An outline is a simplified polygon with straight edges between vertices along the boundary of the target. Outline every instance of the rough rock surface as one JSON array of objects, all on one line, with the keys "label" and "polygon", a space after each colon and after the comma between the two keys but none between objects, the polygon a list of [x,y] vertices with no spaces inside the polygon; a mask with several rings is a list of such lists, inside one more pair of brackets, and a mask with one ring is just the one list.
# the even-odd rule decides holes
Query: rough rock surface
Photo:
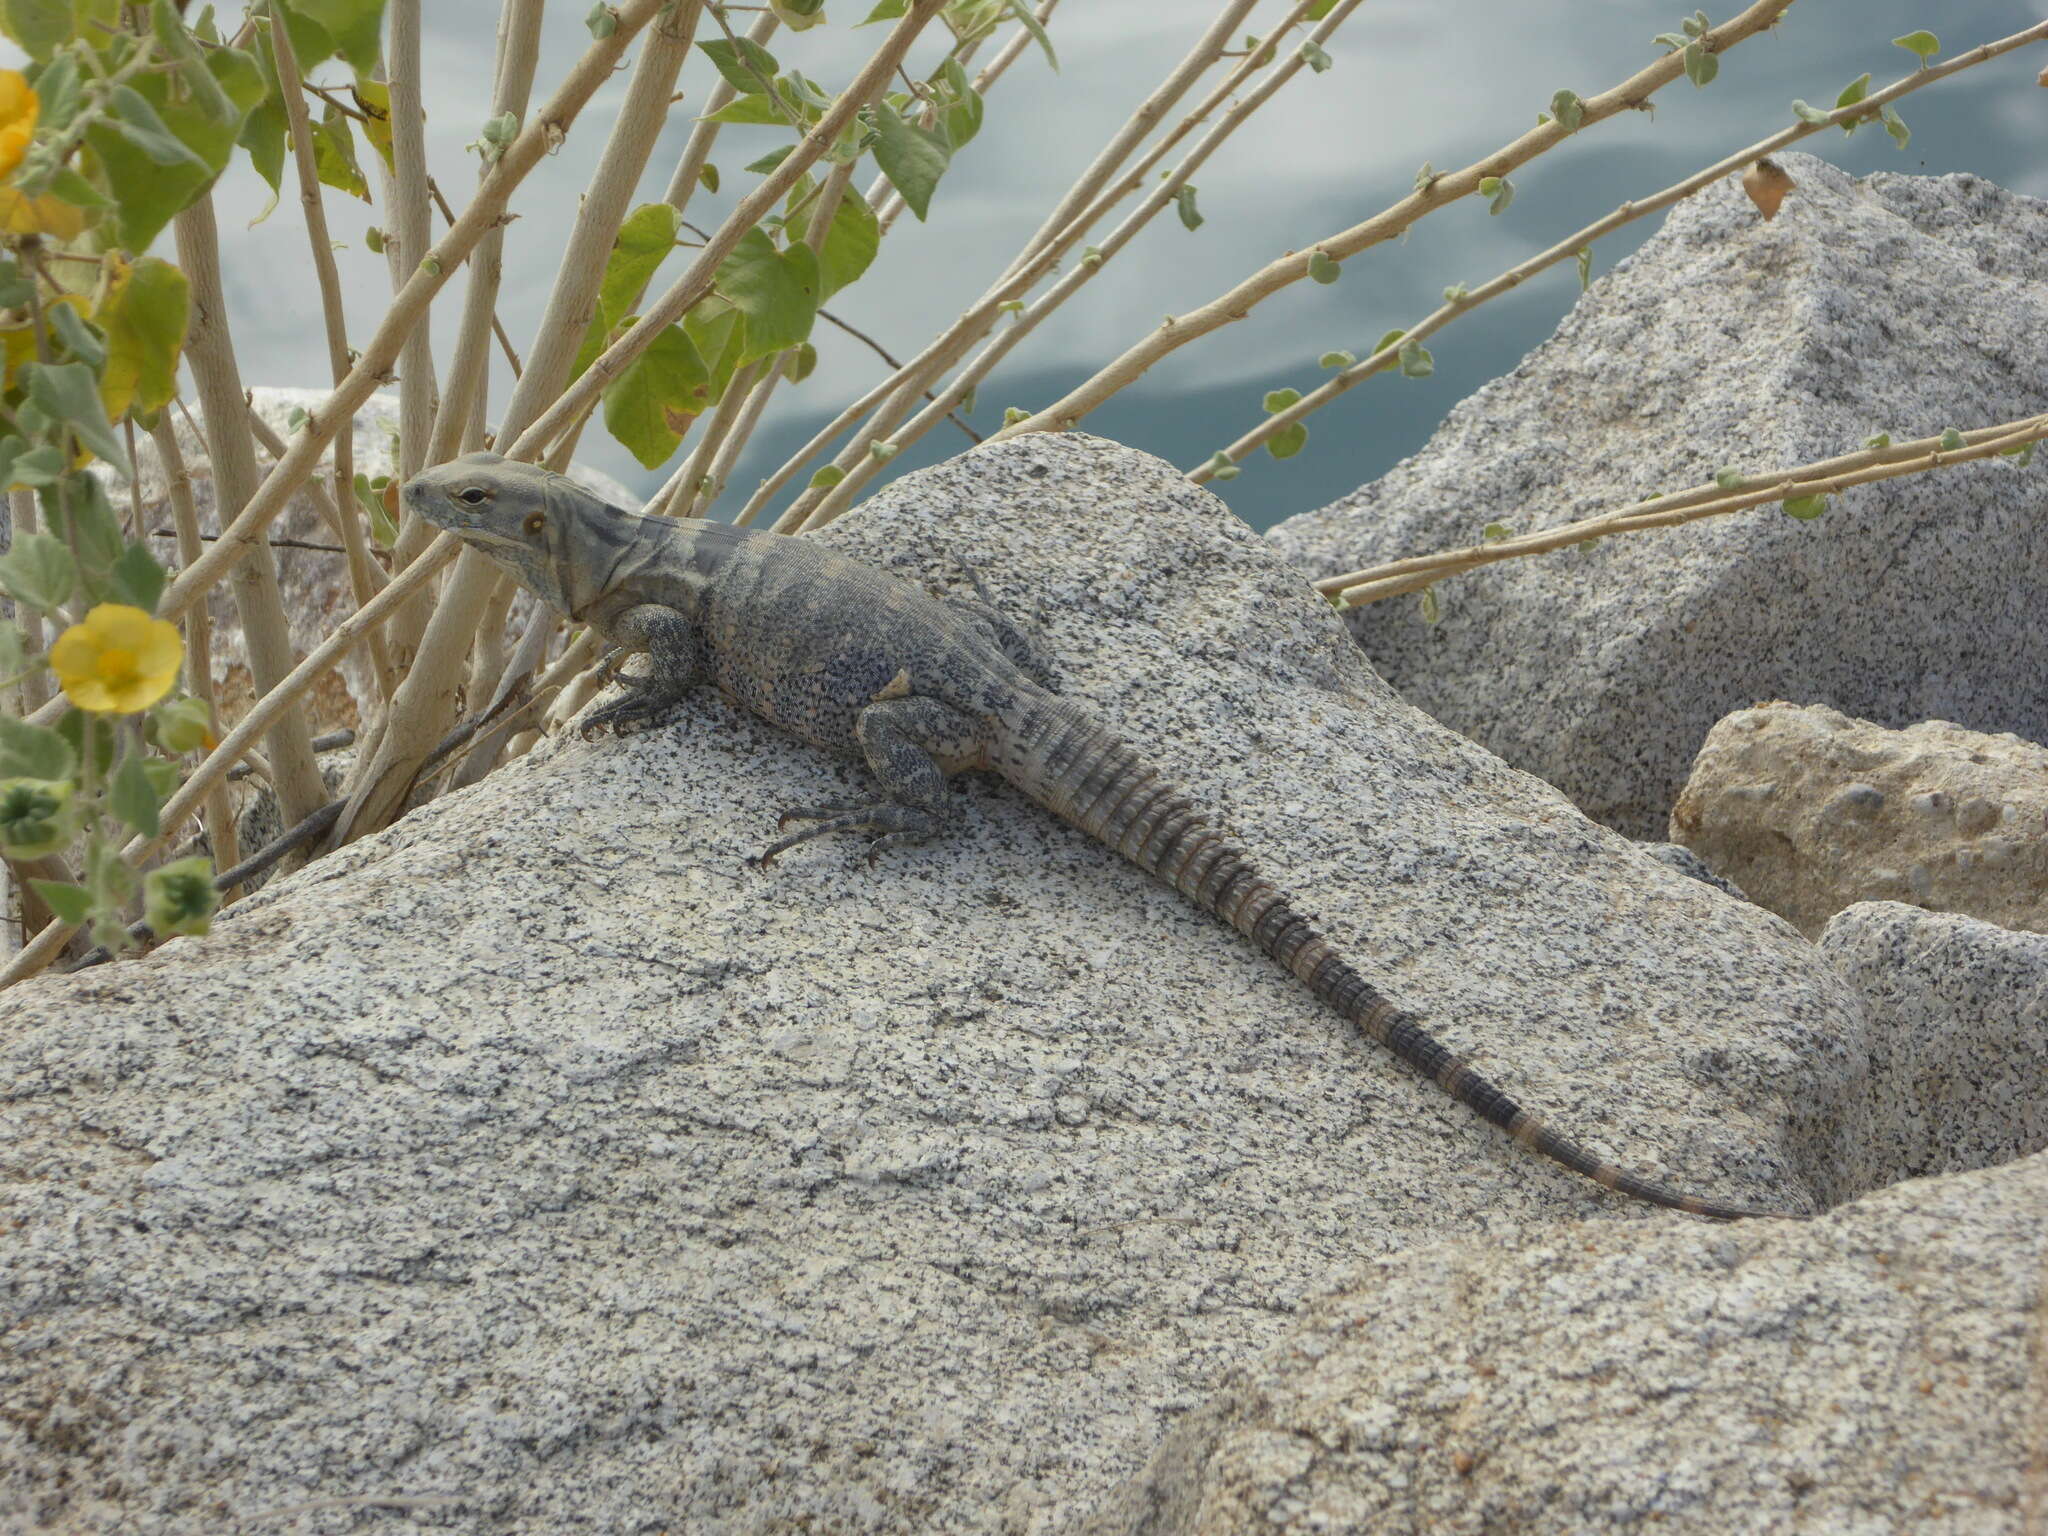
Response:
[{"label": "rough rock surface", "polygon": [[[1454,409],[1425,450],[1338,504],[1279,524],[1268,537],[1300,569],[1320,576],[1476,541],[1486,523],[1538,530],[1711,478],[1723,466],[1758,473],[1854,450],[1879,429],[1903,439],[2048,411],[2048,206],[1970,176],[1852,178],[1808,155],[1783,157],[1799,187],[1767,224],[1730,180],[1676,207],[1658,234],[1594,285],[1547,343]],[[1365,605],[1349,618],[1374,665],[1411,702],[1565,791],[1594,818],[1640,837],[1659,837],[1693,755],[1715,720],[1764,698],[1814,700],[1891,726],[1934,717],[2048,741],[2048,626],[2038,622],[2048,547],[2048,477],[2001,460],[1858,488],[1810,524],[1767,509],[1599,543],[1590,551],[1503,562],[1441,584],[1442,622],[1422,625],[1409,598]]]},{"label": "rough rock surface", "polygon": [[[344,558],[335,552],[286,546],[274,551],[292,642],[301,655],[318,645],[355,607]],[[312,694],[317,729],[357,724],[361,709],[376,699],[366,649],[358,648]],[[227,690],[223,700],[236,714],[248,696],[248,671],[234,599],[225,583],[208,600],[216,638],[212,652],[214,679]],[[373,394],[355,414],[354,468],[372,478],[393,472],[398,415],[396,395]],[[207,450],[182,411],[174,413],[202,530],[213,534],[219,528]],[[325,389],[259,388],[252,391],[254,410],[281,438],[290,439],[292,412],[319,408],[328,397]],[[272,525],[272,537],[307,545],[334,546],[339,542],[308,493],[301,491]],[[146,518],[151,528],[173,529],[164,476],[154,442],[138,438],[136,470]],[[571,477],[618,505],[632,510],[640,500],[610,476],[576,464]],[[177,568],[175,542],[157,538],[151,548],[168,568]],[[272,461],[258,443],[258,471],[267,471]],[[115,503],[125,505],[125,487]]]},{"label": "rough rock surface", "polygon": [[2006,927],[2048,932],[2048,749],[2009,734],[1988,735],[1936,720],[1893,730],[1825,708],[1780,702],[1736,712],[1714,726],[1673,809],[1669,833],[1758,901],[1816,938],[1834,914],[1860,901],[1899,901],[1934,910],[1966,913]]},{"label": "rough rock surface", "polygon": [[2048,1140],[2048,935],[2015,931],[1974,919],[1885,902],[1853,906],[1828,923],[1821,951],[1867,999],[1870,1023],[1870,1163],[1874,1183],[1985,1166],[2041,1151]]},{"label": "rough rock surface", "polygon": [[[0,1285],[0,1521],[155,1533],[219,1532],[226,1518],[327,1498],[447,1498],[392,1516],[472,1532],[1061,1532],[1145,1462],[1169,1420],[1283,1331],[1299,1298],[1341,1263],[1522,1218],[1589,1216],[1593,1232],[1688,1222],[1616,1199],[1525,1153],[1347,1031],[1277,966],[1167,890],[997,785],[969,782],[960,835],[867,868],[856,849],[822,843],[755,869],[779,808],[858,793],[866,773],[797,745],[704,696],[668,727],[620,742],[563,739],[237,905],[208,939],[11,993],[0,1063],[0,1196],[12,1223]],[[965,593],[955,551],[1016,611],[1041,598],[1068,684],[1210,800],[1363,965],[1504,1083],[1612,1156],[1718,1196],[1810,1209],[1854,1180],[1863,1028],[1854,992],[1782,921],[1663,866],[1391,694],[1326,607],[1215,501],[1161,462],[1094,439],[1027,437],[904,478],[829,532],[841,546]],[[353,1506],[295,1515],[301,1533],[360,1529]]]},{"label": "rough rock surface", "polygon": [[1296,1331],[1177,1426],[1146,1473],[1114,1497],[1089,1528],[1091,1536],[1270,1536],[1632,1531],[1809,1533],[1813,1536],[2023,1536],[2048,1524],[2048,1224],[2048,1155],[2001,1168],[1898,1186],[1813,1221],[1660,1228],[1565,1224],[1431,1246],[1368,1263],[1312,1306]]}]

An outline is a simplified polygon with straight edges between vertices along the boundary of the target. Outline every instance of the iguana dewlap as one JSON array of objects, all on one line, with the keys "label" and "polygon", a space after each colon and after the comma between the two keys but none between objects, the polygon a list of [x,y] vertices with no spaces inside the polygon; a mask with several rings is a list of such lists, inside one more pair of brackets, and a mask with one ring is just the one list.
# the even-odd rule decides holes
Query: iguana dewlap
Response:
[{"label": "iguana dewlap", "polygon": [[403,488],[412,511],[491,557],[533,593],[653,663],[626,698],[589,716],[584,732],[649,720],[707,681],[736,703],[811,744],[865,758],[884,794],[875,804],[803,807],[784,818],[816,823],[768,847],[763,862],[812,837],[844,831],[870,836],[870,855],[941,832],[953,815],[947,775],[986,769],[1237,928],[1366,1034],[1521,1143],[1609,1188],[1674,1209],[1722,1219],[1771,1214],[1689,1196],[1600,1159],[1514,1102],[1354,971],[1198,805],[1087,709],[1056,694],[1034,640],[986,602],[940,598],[808,539],[624,512],[542,468],[479,452],[423,472]]}]

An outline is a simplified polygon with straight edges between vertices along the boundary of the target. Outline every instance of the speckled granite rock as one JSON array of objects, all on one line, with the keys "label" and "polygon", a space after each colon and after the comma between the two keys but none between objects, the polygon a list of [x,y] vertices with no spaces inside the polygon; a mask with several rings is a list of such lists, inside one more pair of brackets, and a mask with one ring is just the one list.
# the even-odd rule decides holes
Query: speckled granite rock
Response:
[{"label": "speckled granite rock", "polygon": [[[301,655],[318,645],[355,607],[343,556],[321,550],[283,547],[276,550],[279,579],[293,643]],[[367,648],[358,648],[310,694],[316,730],[357,725],[362,707],[375,699]],[[214,627],[213,672],[231,709],[246,701],[249,684],[236,607],[225,583],[208,600]],[[355,417],[355,469],[372,477],[393,472],[398,414],[397,396],[380,392],[368,398]],[[190,475],[203,531],[218,531],[209,462],[204,445],[181,411],[173,414]],[[253,390],[253,408],[281,438],[290,438],[293,410],[315,410],[328,398],[326,389],[260,388]],[[331,547],[338,542],[310,495],[300,492],[271,526],[272,538]],[[162,471],[153,441],[138,438],[136,468],[149,527],[173,528]],[[612,477],[576,464],[570,475],[619,506],[637,508],[641,501]],[[177,568],[175,542],[157,538],[151,549],[168,568]],[[267,471],[272,461],[258,444],[258,469]],[[125,487],[115,500],[125,505]]]},{"label": "speckled granite rock", "polygon": [[1709,733],[1671,815],[1670,835],[1810,936],[1817,936],[1834,914],[1859,901],[1902,901],[1933,910],[1961,912],[2012,928],[2048,931],[2048,749],[2009,734],[1987,735],[1935,720],[1894,731],[1820,706],[1772,703],[1730,714]]},{"label": "speckled granite rock", "polygon": [[1820,941],[1822,952],[1867,999],[1870,1020],[1872,1183],[1991,1165],[2048,1148],[2048,935],[2011,930],[1964,916],[1934,913],[1880,901],[1854,906],[1832,919]]},{"label": "speckled granite rock", "polygon": [[[1277,967],[1171,892],[996,785],[969,782],[961,835],[866,868],[856,848],[819,844],[755,869],[779,808],[858,792],[866,777],[700,697],[668,728],[619,743],[565,738],[237,905],[208,939],[13,993],[0,1065],[0,1195],[11,1220],[1,1294],[0,1413],[0,1526],[31,1520],[169,1536],[314,1498],[445,1497],[436,1528],[468,1532],[1059,1532],[1144,1463],[1170,1420],[1284,1331],[1298,1298],[1341,1263],[1519,1218],[1589,1216],[1593,1230],[1684,1225],[1535,1160],[1347,1031]],[[1863,1028],[1854,992],[1782,921],[1671,870],[1391,695],[1328,609],[1215,501],[1158,460],[1082,436],[1011,441],[901,480],[829,533],[842,546],[965,592],[955,550],[1016,607],[1042,597],[1067,683],[1206,795],[1368,969],[1498,1077],[1611,1155],[1721,1196],[1809,1209],[1854,1179]],[[305,1531],[355,1529],[346,1509],[303,1518]]]},{"label": "speckled granite rock", "polygon": [[2048,1251],[2048,1156],[1891,1189],[1809,1223],[1746,1223],[1732,1228],[1559,1225],[1422,1248],[1369,1263],[1316,1303],[1289,1337],[1178,1425],[1151,1466],[1089,1524],[1089,1536],[1354,1536],[1623,1531],[1791,1536],[2032,1536],[2048,1514],[2048,1353],[2043,1347]]},{"label": "speckled granite rock", "polygon": [[[1281,523],[1268,537],[1299,568],[1320,576],[1474,541],[1488,522],[1539,530],[1711,477],[1723,466],[1762,472],[1853,450],[1880,428],[1900,439],[2048,411],[2048,205],[1966,175],[1930,179],[1879,173],[1858,181],[1808,155],[1786,155],[1798,187],[1774,221],[1764,224],[1732,179],[1675,208],[1653,239],[1597,282],[1545,345],[1455,409],[1424,451],[1337,505]],[[1562,789],[1593,817],[1639,837],[1659,837],[1693,755],[1715,720],[1764,698],[1812,700],[1894,726],[1933,717],[2048,740],[2048,626],[2040,622],[2048,550],[2047,481],[2038,460],[2029,470],[2001,461],[1856,489],[1813,524],[1768,509],[1600,543],[1588,552],[1510,561],[1440,584],[1442,622],[1419,624],[1413,599],[1369,604],[1350,618],[1368,656],[1405,698]]]}]

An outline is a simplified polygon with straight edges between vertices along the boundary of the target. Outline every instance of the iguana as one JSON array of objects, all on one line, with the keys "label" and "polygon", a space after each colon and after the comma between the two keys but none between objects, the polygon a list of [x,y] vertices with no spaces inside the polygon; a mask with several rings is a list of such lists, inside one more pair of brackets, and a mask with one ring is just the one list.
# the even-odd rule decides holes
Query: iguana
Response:
[{"label": "iguana", "polygon": [[699,520],[650,517],[618,510],[556,473],[489,453],[474,453],[425,471],[403,486],[406,507],[490,557],[539,598],[653,664],[622,699],[587,716],[583,735],[649,722],[707,681],[736,704],[815,746],[864,758],[884,792],[875,803],[815,805],[787,811],[780,824],[814,823],[769,845],[761,864],[814,837],[843,832],[869,835],[868,857],[939,834],[953,817],[946,776],[965,770],[987,770],[1235,927],[1360,1030],[1517,1141],[1610,1189],[1668,1208],[1722,1220],[1773,1214],[1690,1196],[1605,1162],[1521,1107],[1361,977],[1186,794],[1086,708],[1056,693],[1053,672],[1034,638],[985,599],[940,598],[814,541]]}]

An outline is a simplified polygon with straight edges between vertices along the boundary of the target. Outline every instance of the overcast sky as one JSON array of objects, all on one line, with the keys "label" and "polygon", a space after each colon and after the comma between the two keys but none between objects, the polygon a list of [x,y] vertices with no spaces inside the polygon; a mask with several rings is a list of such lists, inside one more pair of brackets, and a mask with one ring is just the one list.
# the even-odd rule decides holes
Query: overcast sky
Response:
[{"label": "overcast sky", "polygon": [[[1332,70],[1298,75],[1199,175],[1201,229],[1164,217],[1014,355],[982,391],[977,421],[985,430],[1007,404],[1043,406],[1169,314],[1193,309],[1272,257],[1356,222],[1406,192],[1420,163],[1459,167],[1526,129],[1560,86],[1591,96],[1645,65],[1684,12],[1669,0],[1367,0],[1331,44]],[[2040,21],[2041,7],[2012,0],[1798,0],[1778,31],[1733,49],[1711,87],[1667,86],[1653,116],[1623,113],[1519,174],[1514,207],[1495,218],[1474,198],[1431,217],[1408,240],[1353,260],[1336,286],[1302,284],[1164,365],[1089,425],[1188,465],[1256,422],[1264,389],[1317,379],[1316,357],[1335,346],[1364,353],[1382,332],[1426,313],[1447,281],[1480,282],[1637,194],[1649,193],[1789,122],[1793,97],[1829,106],[1842,85],[1868,69],[1882,85],[1914,63],[1890,38],[1922,26],[1938,32],[1946,56]],[[1211,0],[1065,0],[1052,25],[1061,72],[1030,51],[990,95],[984,127],[939,185],[928,225],[901,219],[871,273],[830,307],[906,355],[969,302],[1214,13]],[[1283,464],[1261,457],[1222,492],[1254,523],[1324,503],[1415,451],[1454,401],[1513,363],[1552,329],[1578,292],[1566,266],[1440,335],[1432,380],[1375,379],[1313,419],[1309,451]],[[1903,154],[1878,130],[1817,136],[1799,145],[1852,171],[1974,172],[2035,196],[2048,196],[2048,93],[2033,83],[2048,54],[2037,44],[1903,102],[1914,137]],[[230,304],[245,377],[253,383],[321,384],[328,374],[296,205],[290,197],[259,224],[269,190],[239,165],[218,188]],[[623,87],[623,74],[597,97],[561,152],[530,177],[515,203],[500,312],[522,349],[543,307],[569,219]],[[426,70],[431,167],[452,199],[474,182],[474,159],[462,150],[486,116],[497,0],[427,0]],[[787,447],[878,376],[879,361],[839,333],[819,327],[820,367],[802,388],[783,388],[757,443]],[[882,32],[854,29],[869,0],[829,0],[830,25],[773,43],[780,59],[830,87],[844,82]],[[369,334],[389,290],[384,267],[361,240],[380,213],[330,192],[353,335]],[[717,153],[726,195],[693,203],[689,217],[704,224],[754,180],[739,167],[781,140],[771,129],[729,130]],[[652,160],[641,198],[659,198],[712,73],[700,57],[683,74],[685,97]],[[537,100],[587,44],[583,0],[550,6]],[[660,482],[594,429],[583,454],[639,488]],[[1652,217],[1598,248],[1595,271],[1609,268],[1656,227]],[[437,356],[447,356],[461,284],[450,284],[437,319]],[[948,429],[897,461],[897,470],[966,444]],[[781,457],[762,449],[741,464],[737,484],[750,485]]]}]

